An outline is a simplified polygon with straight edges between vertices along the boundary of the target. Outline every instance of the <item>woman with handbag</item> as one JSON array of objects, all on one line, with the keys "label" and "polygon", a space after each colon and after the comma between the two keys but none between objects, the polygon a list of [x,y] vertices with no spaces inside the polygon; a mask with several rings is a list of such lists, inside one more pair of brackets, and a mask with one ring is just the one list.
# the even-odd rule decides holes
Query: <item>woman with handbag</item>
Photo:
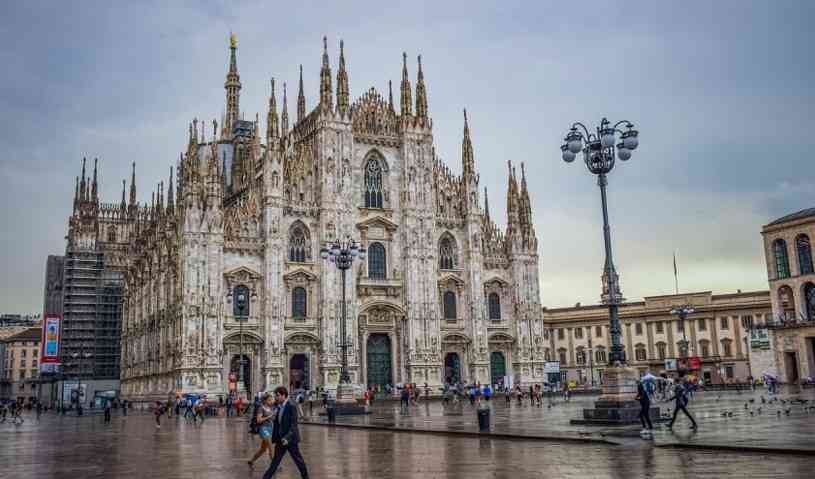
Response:
[{"label": "woman with handbag", "polygon": [[277,413],[277,408],[275,405],[275,399],[271,393],[264,393],[260,407],[255,410],[256,419],[256,423],[261,443],[260,447],[253,457],[248,461],[248,465],[252,467],[254,462],[266,451],[271,459],[273,456],[273,449],[271,446],[271,439],[273,434],[274,422],[274,418]]}]

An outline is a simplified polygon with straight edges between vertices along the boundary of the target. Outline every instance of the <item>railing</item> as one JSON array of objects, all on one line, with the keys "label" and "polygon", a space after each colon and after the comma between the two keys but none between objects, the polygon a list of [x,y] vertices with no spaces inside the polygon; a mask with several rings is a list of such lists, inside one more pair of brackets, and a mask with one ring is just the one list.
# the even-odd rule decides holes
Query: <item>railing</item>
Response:
[{"label": "railing", "polygon": [[815,317],[805,317],[800,312],[797,316],[792,312],[787,311],[779,314],[762,323],[754,323],[751,325],[751,329],[778,329],[811,325],[815,325]]}]

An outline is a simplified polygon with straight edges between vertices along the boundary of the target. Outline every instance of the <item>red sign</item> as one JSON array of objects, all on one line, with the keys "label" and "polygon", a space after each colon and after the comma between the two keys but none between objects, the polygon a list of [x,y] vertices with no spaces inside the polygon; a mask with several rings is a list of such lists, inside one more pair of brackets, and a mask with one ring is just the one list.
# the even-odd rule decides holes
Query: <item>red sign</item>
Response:
[{"label": "red sign", "polygon": [[694,356],[689,358],[689,369],[694,370],[700,370],[701,368],[701,361],[699,357],[698,356]]}]

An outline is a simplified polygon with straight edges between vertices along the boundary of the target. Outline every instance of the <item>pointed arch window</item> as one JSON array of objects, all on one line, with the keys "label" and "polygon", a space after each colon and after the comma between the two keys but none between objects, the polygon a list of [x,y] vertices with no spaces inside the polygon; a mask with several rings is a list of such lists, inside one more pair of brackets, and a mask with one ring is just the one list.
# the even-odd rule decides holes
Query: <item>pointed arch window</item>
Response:
[{"label": "pointed arch window", "polygon": [[773,251],[776,268],[776,278],[779,279],[788,278],[790,275],[788,256],[786,242],[782,239],[776,239],[773,243]]},{"label": "pointed arch window", "polygon": [[304,287],[295,287],[292,291],[292,315],[294,319],[299,320],[305,319],[307,316],[307,293]]},{"label": "pointed arch window", "polygon": [[376,242],[370,244],[368,250],[368,276],[372,279],[387,279],[387,263],[385,249],[381,243]]},{"label": "pointed arch window", "polygon": [[796,237],[796,245],[799,267],[799,273],[802,275],[813,274],[813,264],[810,240],[806,234],[801,234]]},{"label": "pointed arch window", "polygon": [[444,318],[450,320],[454,320],[457,318],[456,305],[456,295],[451,291],[446,291],[443,296],[443,308]]},{"label": "pointed arch window", "polygon": [[366,162],[364,170],[364,204],[366,208],[383,208],[383,199],[384,189],[383,174],[384,172],[381,161],[377,157],[372,157]]},{"label": "pointed arch window", "polygon": [[488,304],[489,318],[492,320],[501,320],[501,310],[500,297],[497,293],[493,292],[488,295]]},{"label": "pointed arch window", "polygon": [[455,243],[452,237],[446,234],[441,240],[439,244],[439,256],[440,260],[439,267],[443,270],[451,270],[455,268],[456,264],[456,250]]},{"label": "pointed arch window", "polygon": [[309,235],[305,226],[298,222],[292,227],[289,238],[289,261],[303,263],[311,259]]}]

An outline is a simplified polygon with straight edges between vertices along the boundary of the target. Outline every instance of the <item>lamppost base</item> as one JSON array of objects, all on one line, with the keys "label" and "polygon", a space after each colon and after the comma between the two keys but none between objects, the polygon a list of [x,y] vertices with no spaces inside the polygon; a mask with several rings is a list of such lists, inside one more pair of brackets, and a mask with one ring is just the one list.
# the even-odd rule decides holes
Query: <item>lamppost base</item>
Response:
[{"label": "lamppost base", "polygon": [[353,384],[340,382],[337,386],[335,403],[328,407],[335,407],[335,415],[363,415],[368,413],[364,405],[359,404],[355,396],[355,388]]},{"label": "lamppost base", "polygon": [[[639,423],[640,404],[636,399],[638,373],[636,369],[624,366],[617,366],[604,370],[602,394],[595,403],[593,408],[583,409],[583,418],[570,420],[571,424],[584,425],[622,425]],[[648,413],[653,422],[659,420],[659,407],[652,407]]]}]

